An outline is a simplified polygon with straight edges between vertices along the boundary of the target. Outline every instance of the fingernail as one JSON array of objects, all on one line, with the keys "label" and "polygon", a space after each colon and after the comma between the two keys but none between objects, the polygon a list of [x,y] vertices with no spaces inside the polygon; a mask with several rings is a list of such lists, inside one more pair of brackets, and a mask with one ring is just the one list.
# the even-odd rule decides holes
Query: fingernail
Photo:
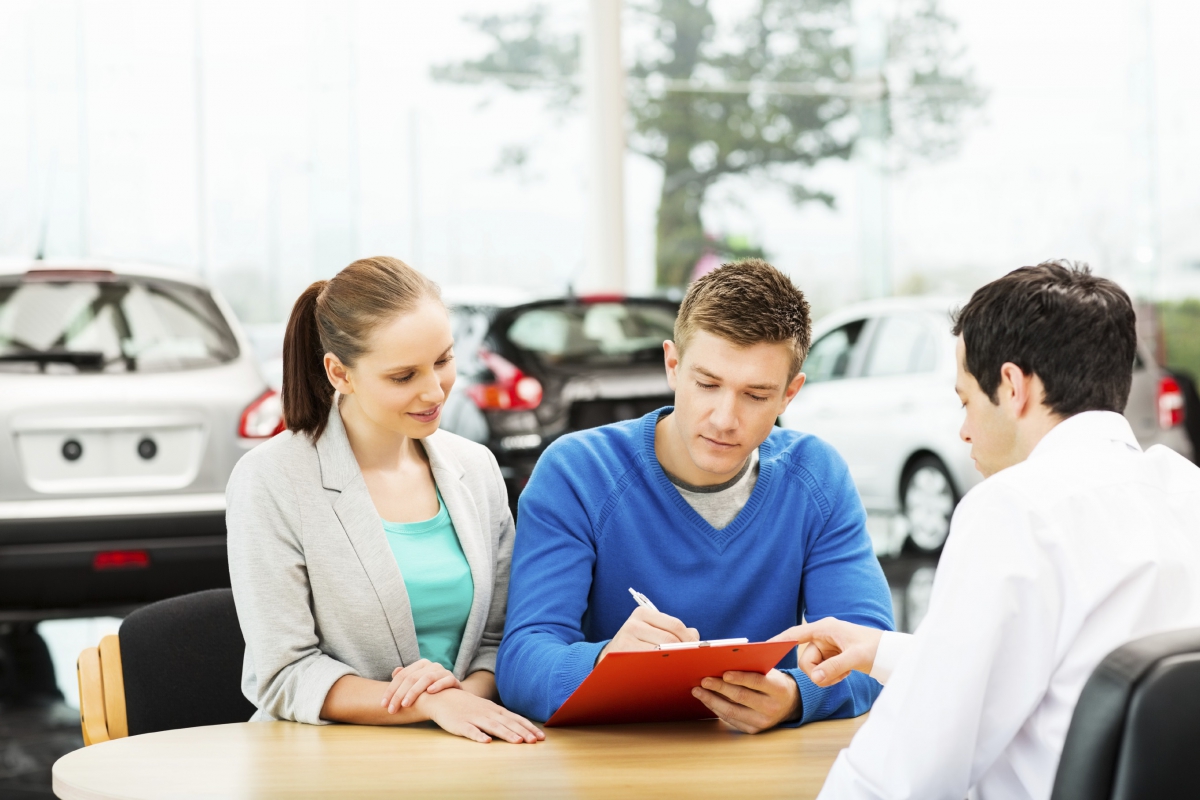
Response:
[{"label": "fingernail", "polygon": [[692,689],[692,694],[693,696],[698,698],[700,695],[700,691],[697,687]]}]

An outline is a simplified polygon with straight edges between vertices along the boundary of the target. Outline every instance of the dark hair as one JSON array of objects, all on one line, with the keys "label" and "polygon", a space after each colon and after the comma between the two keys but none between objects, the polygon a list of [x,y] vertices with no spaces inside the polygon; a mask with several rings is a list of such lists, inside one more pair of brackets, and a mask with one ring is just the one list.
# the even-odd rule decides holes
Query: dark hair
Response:
[{"label": "dark hair", "polygon": [[1123,412],[1129,396],[1137,344],[1134,308],[1126,292],[1110,280],[1092,275],[1086,263],[1057,260],[1017,269],[975,291],[968,303],[954,314],[953,334],[964,338],[967,370],[996,404],[1002,364],[1009,362],[1041,379],[1045,392],[1044,404],[1064,418],[1090,409]]},{"label": "dark hair", "polygon": [[334,391],[324,368],[324,353],[332,353],[348,368],[366,351],[370,335],[379,325],[412,308],[423,298],[441,299],[438,286],[398,259],[387,257],[373,257],[353,262],[330,280],[315,281],[296,300],[284,336],[282,400],[284,418],[289,431],[308,433],[314,442],[322,435],[329,417]]},{"label": "dark hair", "polygon": [[725,264],[692,283],[683,299],[674,329],[674,341],[682,353],[695,330],[704,330],[743,347],[763,342],[789,342],[794,350],[789,372],[789,382],[798,373],[809,349],[811,337],[810,307],[803,294],[788,277],[764,260],[756,258]]}]

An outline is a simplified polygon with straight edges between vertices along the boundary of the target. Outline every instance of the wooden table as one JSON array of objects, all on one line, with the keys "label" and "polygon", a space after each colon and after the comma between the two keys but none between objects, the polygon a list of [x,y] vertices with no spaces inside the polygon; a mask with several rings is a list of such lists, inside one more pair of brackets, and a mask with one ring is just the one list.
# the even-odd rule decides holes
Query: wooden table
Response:
[{"label": "wooden table", "polygon": [[389,728],[345,725],[313,726],[287,722],[235,724],[174,730],[103,742],[62,756],[53,767],[53,791],[64,800],[191,797],[365,797],[610,798],[619,796],[704,798],[757,797],[815,798],[837,754],[865,718],[816,723],[797,729],[780,729],[753,736],[738,733],[716,721],[546,729],[546,741],[536,744],[474,743],[426,725]]}]

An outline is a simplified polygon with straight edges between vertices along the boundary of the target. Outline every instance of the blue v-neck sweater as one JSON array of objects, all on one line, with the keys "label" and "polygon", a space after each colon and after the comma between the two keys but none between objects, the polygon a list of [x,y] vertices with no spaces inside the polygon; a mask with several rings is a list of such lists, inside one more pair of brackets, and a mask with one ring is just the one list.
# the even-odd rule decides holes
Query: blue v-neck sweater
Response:
[{"label": "blue v-neck sweater", "polygon": [[[697,629],[702,639],[743,637],[761,642],[802,621],[830,616],[881,629],[893,628],[889,590],[865,529],[865,514],[844,462],[832,447],[811,435],[775,428],[760,448],[760,473],[751,497],[736,518],[722,530],[715,529],[689,506],[663,472],[654,452],[655,423],[666,408],[634,420],[563,436],[546,449],[520,499],[505,633],[498,655],[496,677],[501,698],[508,707],[537,721],[549,718],[591,672],[598,654],[636,608],[629,587],[646,594],[660,610]],[[797,669],[794,651],[779,665],[796,679],[803,705],[800,722],[856,716],[868,710],[882,687],[857,671],[832,688],[819,688]]]}]

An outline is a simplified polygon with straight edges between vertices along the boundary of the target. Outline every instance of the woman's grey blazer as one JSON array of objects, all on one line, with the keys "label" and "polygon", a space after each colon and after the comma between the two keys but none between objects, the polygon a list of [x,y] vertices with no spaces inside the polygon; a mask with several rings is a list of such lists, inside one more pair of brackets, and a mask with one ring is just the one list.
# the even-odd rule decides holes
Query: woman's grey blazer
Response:
[{"label": "woman's grey blazer", "polygon": [[[340,677],[350,674],[374,680],[390,680],[393,669],[420,659],[410,604],[402,576],[357,463],[335,404],[324,432],[315,446],[307,435],[285,432],[245,454],[233,471],[227,489],[228,563],[239,621],[246,642],[242,691],[258,709],[252,720],[284,719],[317,724],[328,690]],[[503,631],[514,529],[504,483],[493,455],[483,446],[440,430],[423,441],[437,486],[455,527],[473,579],[474,597],[453,673],[460,679],[477,670],[493,671]]]}]

